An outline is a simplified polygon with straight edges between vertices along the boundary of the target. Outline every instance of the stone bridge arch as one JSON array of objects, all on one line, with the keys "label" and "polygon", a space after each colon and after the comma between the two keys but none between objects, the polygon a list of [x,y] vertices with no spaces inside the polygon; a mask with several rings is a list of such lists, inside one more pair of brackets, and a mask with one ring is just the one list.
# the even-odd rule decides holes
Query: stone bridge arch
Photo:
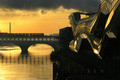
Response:
[{"label": "stone bridge arch", "polygon": [[21,49],[23,54],[24,53],[28,53],[28,49],[31,45],[40,44],[46,44],[50,46],[55,50],[59,50],[58,49],[57,45],[59,44],[53,43],[41,43],[39,42],[37,43],[34,42],[29,44],[25,43],[21,44],[16,44],[15,42],[15,45],[18,45]]},{"label": "stone bridge arch", "polygon": [[59,46],[59,45],[58,41],[57,43],[53,42],[31,42],[33,41],[29,42],[25,41],[26,42],[3,42],[6,43],[10,43],[16,45],[20,47],[22,51],[22,54],[25,53],[27,54],[28,53],[28,49],[31,45],[40,44],[46,44],[50,46],[55,50],[58,50]]}]

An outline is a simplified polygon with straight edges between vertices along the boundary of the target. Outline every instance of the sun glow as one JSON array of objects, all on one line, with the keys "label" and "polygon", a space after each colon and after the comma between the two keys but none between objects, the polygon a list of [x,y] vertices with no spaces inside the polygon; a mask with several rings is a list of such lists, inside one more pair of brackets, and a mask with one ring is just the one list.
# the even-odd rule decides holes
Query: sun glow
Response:
[{"label": "sun glow", "polygon": [[4,55],[2,56],[10,57],[11,56],[12,57],[16,57],[20,55],[21,54],[21,50],[13,50],[9,51],[0,51],[0,54]]},{"label": "sun glow", "polygon": [[50,55],[51,52],[55,50],[50,46],[45,44],[36,44],[34,47],[33,45],[28,48],[28,51],[30,55],[39,56],[44,55],[42,56],[46,55]]},{"label": "sun glow", "polygon": [[3,45],[5,46],[0,46],[0,54],[6,57],[11,57],[9,56],[13,57],[16,57],[20,55],[21,53],[21,48],[17,46],[7,46]]},{"label": "sun glow", "polygon": [[14,10],[4,9],[5,10],[1,9],[0,10],[0,30],[3,32],[9,32],[9,22],[13,23],[12,24],[12,33],[43,33],[47,34],[58,33],[60,28],[67,27],[65,26],[70,26],[68,22],[68,16],[69,16],[71,12],[75,12],[79,10],[69,9],[64,9],[62,6],[57,9],[55,10],[45,10],[39,9],[35,11],[20,10],[12,9]]}]

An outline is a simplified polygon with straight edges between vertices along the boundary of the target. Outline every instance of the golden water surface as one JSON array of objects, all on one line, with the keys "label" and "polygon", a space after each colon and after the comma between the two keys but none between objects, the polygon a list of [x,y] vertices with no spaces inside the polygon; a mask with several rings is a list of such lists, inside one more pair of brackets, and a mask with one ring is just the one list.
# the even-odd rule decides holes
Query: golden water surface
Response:
[{"label": "golden water surface", "polygon": [[[39,45],[39,44],[35,46],[30,46],[28,50],[29,50],[29,54],[28,52],[27,56],[25,52],[22,56],[21,53],[20,47],[19,49],[17,46],[17,49],[14,45],[15,50],[14,51],[13,47],[7,46],[0,46],[0,80],[53,80],[53,65],[51,61],[50,60],[50,54],[53,49],[52,48],[48,46],[48,47],[45,45]],[[40,47],[41,46],[43,47]]]}]

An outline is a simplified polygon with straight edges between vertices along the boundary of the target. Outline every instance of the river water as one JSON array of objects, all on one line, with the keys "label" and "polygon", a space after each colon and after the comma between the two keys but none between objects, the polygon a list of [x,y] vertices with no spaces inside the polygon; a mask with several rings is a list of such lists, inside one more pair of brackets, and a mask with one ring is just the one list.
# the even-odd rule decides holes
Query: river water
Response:
[{"label": "river water", "polygon": [[19,47],[13,46],[0,46],[0,80],[53,80],[53,64],[50,59],[50,54],[53,49],[49,48],[51,47],[45,47],[47,46],[43,45],[41,47],[37,47],[41,45],[35,45],[37,46],[32,46],[28,49],[29,51],[28,53],[24,53],[24,51],[21,55],[21,49],[20,51]]}]

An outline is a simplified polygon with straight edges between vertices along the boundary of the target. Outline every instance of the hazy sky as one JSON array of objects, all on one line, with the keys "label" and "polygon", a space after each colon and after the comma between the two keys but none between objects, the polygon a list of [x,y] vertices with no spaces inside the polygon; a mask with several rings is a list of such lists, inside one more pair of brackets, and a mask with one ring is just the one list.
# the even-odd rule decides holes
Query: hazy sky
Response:
[{"label": "hazy sky", "polygon": [[13,23],[12,24],[12,32],[15,33],[43,33],[47,34],[58,33],[59,29],[65,27],[70,26],[68,22],[68,16],[73,12],[81,11],[86,12],[90,12],[98,10],[99,4],[100,6],[100,1],[98,0],[0,0],[0,30],[3,32],[8,32],[9,26],[9,22]]}]

